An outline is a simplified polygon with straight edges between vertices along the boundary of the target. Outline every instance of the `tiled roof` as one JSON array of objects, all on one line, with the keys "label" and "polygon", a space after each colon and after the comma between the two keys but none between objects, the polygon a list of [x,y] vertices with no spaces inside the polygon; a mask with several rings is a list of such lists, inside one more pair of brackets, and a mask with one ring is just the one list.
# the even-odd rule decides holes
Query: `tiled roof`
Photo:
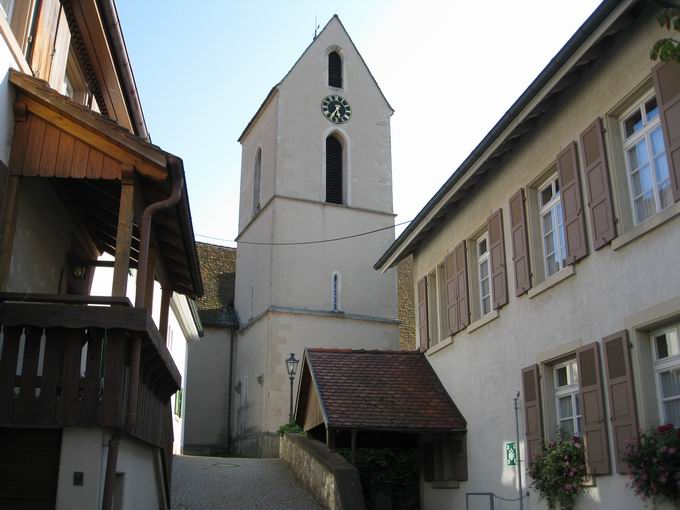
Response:
[{"label": "tiled roof", "polygon": [[212,244],[197,242],[196,245],[204,289],[204,296],[196,301],[199,315],[204,326],[217,326],[234,328],[238,327],[238,321],[234,308],[235,277],[236,259],[236,249]]},{"label": "tiled roof", "polygon": [[305,351],[305,361],[309,368],[320,399],[328,427],[408,431],[439,430],[437,431],[466,429],[466,422],[422,353],[411,351],[390,351],[310,348]]}]

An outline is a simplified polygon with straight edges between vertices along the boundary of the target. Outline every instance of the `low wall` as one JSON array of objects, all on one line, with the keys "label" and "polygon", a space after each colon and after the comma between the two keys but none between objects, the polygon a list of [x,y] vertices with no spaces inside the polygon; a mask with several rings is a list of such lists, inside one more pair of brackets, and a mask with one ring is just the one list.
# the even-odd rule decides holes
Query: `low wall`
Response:
[{"label": "low wall", "polygon": [[342,456],[331,451],[321,442],[309,439],[300,434],[287,433],[283,436],[279,443],[280,458],[288,464],[295,475],[310,492],[329,510],[366,510],[358,470]]}]

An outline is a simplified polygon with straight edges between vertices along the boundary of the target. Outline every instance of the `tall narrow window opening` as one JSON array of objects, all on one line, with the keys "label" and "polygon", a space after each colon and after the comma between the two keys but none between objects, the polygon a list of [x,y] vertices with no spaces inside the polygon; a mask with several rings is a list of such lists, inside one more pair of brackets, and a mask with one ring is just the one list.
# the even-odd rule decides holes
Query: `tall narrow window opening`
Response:
[{"label": "tall narrow window opening", "polygon": [[260,207],[260,196],[261,174],[261,155],[262,151],[258,147],[256,155],[254,168],[254,172],[253,199],[253,211],[255,212],[259,211]]},{"label": "tall narrow window opening", "polygon": [[341,310],[340,296],[341,288],[340,276],[338,272],[334,272],[332,275],[331,287],[331,291],[332,295],[331,298],[332,302],[331,304],[331,308],[333,312],[337,312]]},{"label": "tall narrow window opening", "polygon": [[553,175],[543,186],[539,188],[539,204],[540,208],[539,212],[541,224],[543,245],[543,253],[545,268],[545,277],[548,277],[560,270],[565,266],[566,258],[566,247],[564,231],[562,207],[560,194],[559,181],[557,175]]},{"label": "tall narrow window opening", "polygon": [[329,135],[326,140],[326,202],[330,203],[343,204],[343,147],[340,141],[333,135]]},{"label": "tall narrow window opening", "polygon": [[328,54],[328,85],[334,87],[342,88],[342,61],[341,57],[337,51],[333,51]]}]

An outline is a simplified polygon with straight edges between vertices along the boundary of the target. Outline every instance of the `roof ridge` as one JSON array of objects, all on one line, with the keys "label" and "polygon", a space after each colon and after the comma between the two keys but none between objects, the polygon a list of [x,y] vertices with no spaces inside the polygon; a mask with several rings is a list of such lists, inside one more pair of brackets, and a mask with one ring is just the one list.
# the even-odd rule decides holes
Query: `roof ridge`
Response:
[{"label": "roof ridge", "polygon": [[395,354],[422,355],[421,351],[415,351],[387,349],[362,349],[340,348],[309,347],[305,349],[310,352],[326,352],[345,353],[368,354]]}]

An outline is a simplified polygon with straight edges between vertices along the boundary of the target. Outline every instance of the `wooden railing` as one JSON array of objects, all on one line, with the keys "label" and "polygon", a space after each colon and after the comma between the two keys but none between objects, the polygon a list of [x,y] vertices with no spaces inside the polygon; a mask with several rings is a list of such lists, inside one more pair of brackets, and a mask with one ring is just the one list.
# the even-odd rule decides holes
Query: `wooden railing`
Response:
[{"label": "wooden railing", "polygon": [[139,337],[142,345],[136,424],[130,435],[163,449],[167,485],[170,479],[173,434],[170,398],[180,387],[180,375],[150,316],[143,310],[132,308],[126,299],[92,298],[88,301],[98,306],[87,306],[88,296],[72,297],[65,301],[63,296],[0,294],[0,427],[47,427],[90,426],[123,427],[127,410],[127,392],[130,376],[129,352],[133,337]]}]

